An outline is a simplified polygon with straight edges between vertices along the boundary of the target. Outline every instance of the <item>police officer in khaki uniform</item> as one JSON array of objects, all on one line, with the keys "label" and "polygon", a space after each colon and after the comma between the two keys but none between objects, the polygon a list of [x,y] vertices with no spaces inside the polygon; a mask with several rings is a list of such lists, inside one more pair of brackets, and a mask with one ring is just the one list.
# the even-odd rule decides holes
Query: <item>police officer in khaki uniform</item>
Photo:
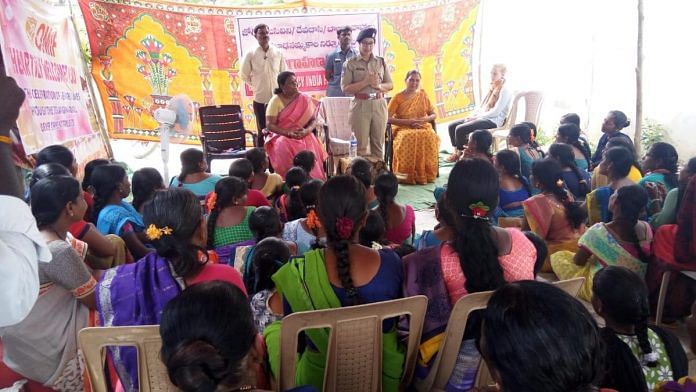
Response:
[{"label": "police officer in khaki uniform", "polygon": [[387,105],[383,94],[393,89],[393,83],[384,59],[372,54],[376,37],[376,29],[368,28],[361,31],[357,38],[359,45],[359,55],[346,61],[343,67],[341,79],[341,87],[343,92],[354,96],[350,108],[350,124],[358,142],[357,154],[373,161],[380,161],[384,160],[383,149],[387,119]]}]

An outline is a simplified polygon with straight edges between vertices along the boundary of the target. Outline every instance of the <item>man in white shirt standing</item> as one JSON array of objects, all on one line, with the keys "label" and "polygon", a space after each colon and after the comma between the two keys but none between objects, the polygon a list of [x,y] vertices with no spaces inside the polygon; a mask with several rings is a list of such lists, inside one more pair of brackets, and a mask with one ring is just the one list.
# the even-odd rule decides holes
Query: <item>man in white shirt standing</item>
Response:
[{"label": "man in white shirt standing", "polygon": [[240,72],[242,79],[250,86],[254,93],[253,100],[253,105],[256,121],[257,128],[258,146],[263,146],[264,142],[263,139],[262,130],[266,128],[266,121],[265,114],[267,105],[273,95],[273,90],[278,87],[277,82],[277,77],[279,73],[287,69],[284,56],[279,48],[269,44],[269,27],[264,24],[259,24],[254,27],[254,34],[259,46],[246,53],[243,60]]}]

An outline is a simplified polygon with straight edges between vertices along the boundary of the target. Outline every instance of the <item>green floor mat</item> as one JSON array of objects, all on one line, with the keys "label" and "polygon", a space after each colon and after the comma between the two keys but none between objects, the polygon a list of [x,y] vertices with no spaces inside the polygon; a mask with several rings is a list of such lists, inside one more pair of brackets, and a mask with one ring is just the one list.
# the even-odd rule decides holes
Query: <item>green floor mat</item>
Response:
[{"label": "green floor mat", "polygon": [[447,183],[450,172],[455,164],[446,162],[443,160],[450,154],[440,154],[439,159],[439,176],[434,184],[420,185],[399,185],[399,192],[396,199],[399,203],[411,205],[416,210],[420,210],[433,208],[435,204],[435,200],[433,194],[434,189]]}]

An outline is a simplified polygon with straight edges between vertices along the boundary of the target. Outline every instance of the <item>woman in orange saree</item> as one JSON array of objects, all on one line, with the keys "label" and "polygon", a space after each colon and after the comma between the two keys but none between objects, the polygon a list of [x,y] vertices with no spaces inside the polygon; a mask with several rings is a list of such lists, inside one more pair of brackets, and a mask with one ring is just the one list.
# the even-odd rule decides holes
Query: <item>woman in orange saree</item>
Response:
[{"label": "woman in orange saree", "polygon": [[402,184],[425,184],[434,182],[438,173],[438,159],[439,139],[431,124],[435,117],[434,108],[425,91],[419,88],[421,76],[417,70],[407,72],[406,81],[406,89],[399,93],[391,99],[388,107],[389,121],[392,126],[393,142],[393,159],[392,168],[394,173]]},{"label": "woman in orange saree", "polygon": [[318,106],[311,97],[298,91],[297,82],[294,72],[285,71],[278,74],[278,83],[280,87],[275,90],[275,94],[269,102],[266,113],[267,127],[271,134],[266,137],[265,148],[272,166],[277,173],[284,177],[286,172],[293,167],[293,158],[297,153],[307,150],[312,152],[315,157],[315,166],[309,174],[312,178],[325,180],[326,178],[322,165],[328,156],[313,131],[315,129]]}]

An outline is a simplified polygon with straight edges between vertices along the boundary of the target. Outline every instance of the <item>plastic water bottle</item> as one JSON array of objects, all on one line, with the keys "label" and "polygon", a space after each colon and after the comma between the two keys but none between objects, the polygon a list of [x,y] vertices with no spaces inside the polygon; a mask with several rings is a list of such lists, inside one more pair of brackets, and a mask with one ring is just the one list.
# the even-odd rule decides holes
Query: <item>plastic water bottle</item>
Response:
[{"label": "plastic water bottle", "polygon": [[349,157],[352,158],[356,158],[357,156],[357,147],[358,143],[354,133],[351,133],[351,136],[349,142],[350,143],[349,148]]}]

